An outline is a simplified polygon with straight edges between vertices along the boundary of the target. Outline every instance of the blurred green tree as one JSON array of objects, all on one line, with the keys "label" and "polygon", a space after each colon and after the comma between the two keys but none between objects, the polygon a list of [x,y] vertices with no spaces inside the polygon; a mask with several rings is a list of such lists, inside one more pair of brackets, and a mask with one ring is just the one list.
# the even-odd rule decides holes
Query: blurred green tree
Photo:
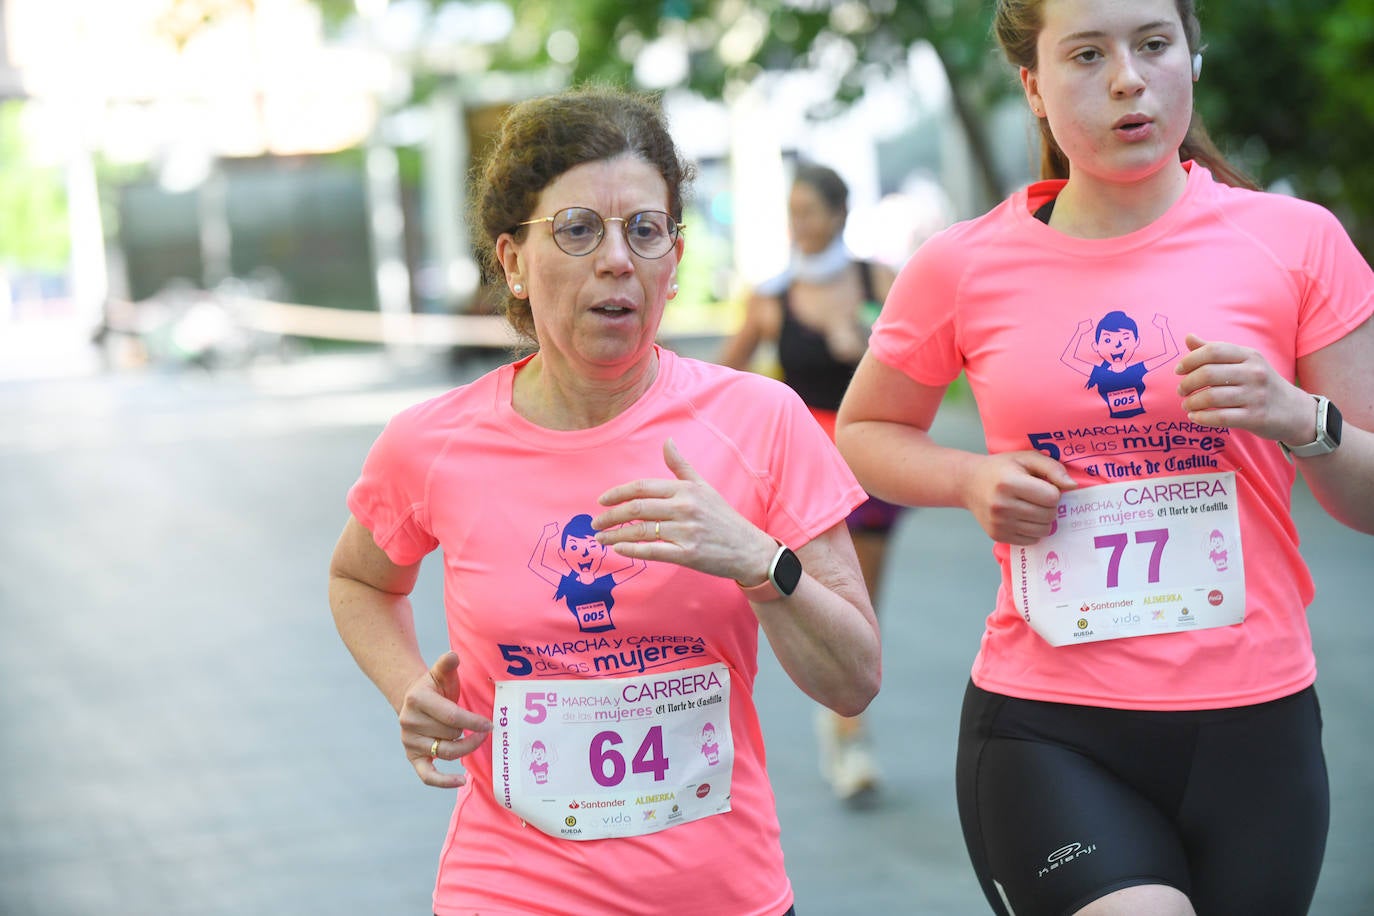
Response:
[{"label": "blurred green tree", "polygon": [[1366,162],[1374,146],[1374,7],[1374,0],[1264,0],[1252,3],[1208,3],[1202,10],[1206,61],[1198,91],[1198,107],[1222,148],[1264,185],[1287,181],[1297,195],[1323,204],[1338,214],[1367,259],[1374,255],[1374,172]]},{"label": "blurred green tree", "polygon": [[[689,64],[683,86],[710,98],[728,97],[733,88],[765,70],[823,68],[835,77],[834,102],[814,112],[820,118],[859,98],[873,75],[900,72],[906,67],[911,45],[925,39],[937,53],[950,84],[955,115],[964,127],[985,197],[993,202],[1005,193],[993,161],[983,114],[1016,85],[989,41],[990,9],[982,0],[682,0],[627,3],[622,0],[502,0],[514,14],[511,36],[492,52],[494,70],[565,69],[571,83],[596,80],[633,85],[636,58],[650,43],[668,38],[686,49]],[[330,24],[344,23],[356,12],[356,0],[315,0]],[[575,38],[575,54],[564,56],[568,44],[549,40],[559,32]],[[428,0],[433,7],[478,0]],[[208,0],[173,0],[200,6]]]},{"label": "blurred green tree", "polygon": [[65,268],[70,248],[65,177],[61,168],[34,162],[26,144],[22,127],[22,102],[7,102],[0,105],[0,180],[0,266],[40,272],[60,272]]},{"label": "blurred green tree", "polygon": [[[502,0],[512,9],[516,25],[510,39],[494,51],[494,66],[510,70],[565,66],[571,80],[604,79],[632,83],[635,57],[652,41],[671,36],[687,44],[690,64],[684,85],[709,97],[727,97],[733,84],[766,69],[815,67],[841,60],[833,104],[842,105],[861,95],[870,75],[903,68],[909,48],[920,39],[930,42],[950,79],[954,112],[966,130],[976,168],[990,201],[1004,195],[989,151],[985,120],[995,101],[1017,90],[1015,78],[989,36],[991,3],[980,0],[663,0],[635,4],[616,0]],[[1295,193],[1329,207],[1341,217],[1366,257],[1374,253],[1374,172],[1365,163],[1374,141],[1374,0],[1258,0],[1246,3],[1204,3],[1200,5],[1207,59],[1197,105],[1221,146],[1265,185],[1286,181]],[[576,37],[577,54],[569,60],[555,60],[548,37],[560,29]],[[329,20],[339,22],[355,13],[355,0],[316,0]],[[477,0],[428,0],[433,6]]]}]

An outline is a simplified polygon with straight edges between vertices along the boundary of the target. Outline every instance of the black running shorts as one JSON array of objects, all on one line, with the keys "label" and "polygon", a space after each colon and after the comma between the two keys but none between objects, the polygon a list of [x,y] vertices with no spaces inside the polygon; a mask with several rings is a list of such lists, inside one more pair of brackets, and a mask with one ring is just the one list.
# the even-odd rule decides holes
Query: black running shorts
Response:
[{"label": "black running shorts", "polygon": [[1208,711],[1142,712],[1023,700],[987,692],[969,683],[963,708],[956,777],[960,816],[973,866],[994,912],[1008,916],[1058,916],[1072,913],[1109,892],[1133,885],[1164,883],[1187,894],[1199,916],[1297,916],[1307,913],[1322,863],[1329,820],[1329,795],[1318,702],[1314,688],[1266,704]]}]

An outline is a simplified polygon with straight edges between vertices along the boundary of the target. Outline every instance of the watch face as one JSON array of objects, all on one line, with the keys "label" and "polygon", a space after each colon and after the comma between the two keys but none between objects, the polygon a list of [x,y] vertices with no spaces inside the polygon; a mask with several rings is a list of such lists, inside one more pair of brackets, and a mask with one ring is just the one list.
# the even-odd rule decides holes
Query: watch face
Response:
[{"label": "watch face", "polygon": [[1328,402],[1325,414],[1325,433],[1333,446],[1339,445],[1341,441],[1343,418],[1339,411],[1334,404]]},{"label": "watch face", "polygon": [[785,548],[779,552],[770,576],[775,586],[782,595],[789,596],[796,590],[802,575],[802,566],[799,559],[792,550]]}]

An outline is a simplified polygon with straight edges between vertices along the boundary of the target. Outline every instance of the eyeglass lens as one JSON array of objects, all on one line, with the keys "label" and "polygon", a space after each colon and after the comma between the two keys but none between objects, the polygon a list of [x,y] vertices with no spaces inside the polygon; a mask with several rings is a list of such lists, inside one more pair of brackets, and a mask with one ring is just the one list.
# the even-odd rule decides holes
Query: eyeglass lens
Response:
[{"label": "eyeglass lens", "polygon": [[622,222],[628,246],[638,255],[648,258],[663,257],[672,247],[678,233],[677,223],[664,211],[639,211],[626,218],[604,218],[589,208],[570,207],[557,212],[553,217],[552,228],[555,241],[564,252],[576,256],[585,255],[597,248],[604,236],[606,222]]}]

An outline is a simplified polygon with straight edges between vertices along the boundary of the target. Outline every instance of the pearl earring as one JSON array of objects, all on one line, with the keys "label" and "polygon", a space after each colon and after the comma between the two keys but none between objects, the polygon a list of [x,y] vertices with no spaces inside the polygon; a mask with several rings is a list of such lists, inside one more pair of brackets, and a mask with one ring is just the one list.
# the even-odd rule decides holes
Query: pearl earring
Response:
[{"label": "pearl earring", "polygon": [[678,293],[679,289],[679,285],[674,281],[670,286],[668,294],[669,298],[674,298]]},{"label": "pearl earring", "polygon": [[512,291],[514,295],[519,296],[523,294],[524,290],[523,285],[517,282],[512,287]]}]

